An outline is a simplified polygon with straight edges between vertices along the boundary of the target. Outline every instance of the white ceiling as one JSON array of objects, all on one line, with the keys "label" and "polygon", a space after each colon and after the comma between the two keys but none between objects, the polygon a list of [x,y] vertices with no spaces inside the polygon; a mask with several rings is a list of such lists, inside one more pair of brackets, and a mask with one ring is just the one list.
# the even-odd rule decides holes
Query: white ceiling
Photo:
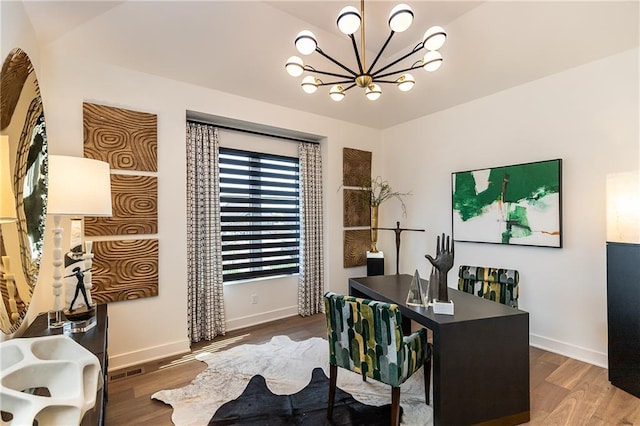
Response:
[{"label": "white ceiling", "polygon": [[[296,53],[293,41],[299,30],[308,29],[314,32],[323,51],[350,66],[356,66],[350,40],[335,27],[337,13],[345,5],[359,6],[359,1],[297,1],[27,1],[23,3],[41,45],[136,70],[376,128],[384,128],[509,88],[638,46],[639,42],[639,1],[589,1],[490,1],[486,2],[405,0],[414,8],[415,21],[408,31],[394,36],[381,63],[407,51],[420,41],[425,30],[432,25],[442,25],[448,33],[447,43],[441,50],[445,62],[436,73],[428,73],[420,69],[413,72],[417,83],[412,91],[404,93],[391,85],[382,85],[383,96],[373,103],[365,98],[362,89],[352,88],[341,103],[330,101],[327,86],[311,96],[303,93],[299,85],[301,78],[290,77],[284,70],[285,59]],[[368,58],[373,58],[388,35],[387,15],[396,2],[372,1],[365,4]],[[333,70],[333,66],[316,53],[303,59],[318,69]]]}]

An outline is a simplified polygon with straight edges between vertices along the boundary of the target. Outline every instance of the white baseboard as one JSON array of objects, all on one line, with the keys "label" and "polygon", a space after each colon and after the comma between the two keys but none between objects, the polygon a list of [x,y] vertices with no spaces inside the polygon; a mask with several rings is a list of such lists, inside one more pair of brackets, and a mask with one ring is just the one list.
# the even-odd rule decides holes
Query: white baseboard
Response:
[{"label": "white baseboard", "polygon": [[173,342],[158,346],[143,349],[113,356],[109,356],[109,371],[113,371],[150,362],[156,360],[188,353],[190,350],[190,343],[188,338],[179,341]]},{"label": "white baseboard", "polygon": [[530,334],[530,345],[534,347],[569,357],[607,369],[608,367],[608,355],[604,353],[566,343],[542,336]]},{"label": "white baseboard", "polygon": [[298,309],[296,305],[257,314],[232,319],[228,319],[226,323],[227,327],[227,331],[231,331],[268,322],[293,316],[298,315]]}]

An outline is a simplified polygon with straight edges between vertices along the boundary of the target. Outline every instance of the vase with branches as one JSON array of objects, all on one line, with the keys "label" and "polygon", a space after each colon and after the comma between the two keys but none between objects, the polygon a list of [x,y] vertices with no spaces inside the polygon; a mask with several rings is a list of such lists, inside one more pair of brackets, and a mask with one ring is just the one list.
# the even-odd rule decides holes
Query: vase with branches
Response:
[{"label": "vase with branches", "polygon": [[377,245],[378,211],[379,206],[387,200],[394,198],[400,202],[403,216],[406,216],[406,206],[402,197],[412,194],[409,192],[400,192],[393,189],[387,180],[385,180],[380,176],[376,176],[378,177],[365,179],[358,188],[362,191],[362,201],[369,205],[371,213],[371,252],[375,253],[378,252]]}]

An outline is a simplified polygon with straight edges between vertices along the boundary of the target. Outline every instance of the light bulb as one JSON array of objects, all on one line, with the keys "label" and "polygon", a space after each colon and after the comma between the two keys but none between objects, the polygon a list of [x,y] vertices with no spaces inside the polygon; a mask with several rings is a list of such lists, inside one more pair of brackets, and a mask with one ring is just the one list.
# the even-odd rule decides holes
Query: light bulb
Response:
[{"label": "light bulb", "polygon": [[295,45],[299,53],[303,55],[308,55],[314,52],[317,46],[317,42],[315,36],[312,32],[307,30],[302,30],[297,36],[295,40]]},{"label": "light bulb", "polygon": [[389,15],[389,19],[388,23],[391,30],[395,32],[403,32],[408,29],[411,25],[414,17],[413,11],[409,5],[403,4],[397,4],[391,11]]},{"label": "light bulb", "polygon": [[377,84],[373,83],[368,86],[365,91],[365,95],[369,100],[374,101],[378,99],[381,95],[382,94],[381,87]]},{"label": "light bulb", "polygon": [[428,29],[425,33],[423,39],[423,44],[426,49],[432,51],[440,49],[443,45],[446,39],[446,34],[443,28],[439,26],[433,26]]},{"label": "light bulb", "polygon": [[437,51],[430,51],[423,57],[423,67],[426,71],[431,72],[436,71],[441,65],[443,60],[441,54]]},{"label": "light bulb", "polygon": [[304,64],[301,58],[297,56],[292,56],[286,61],[285,68],[289,75],[296,77],[301,76],[304,71]]},{"label": "light bulb", "polygon": [[405,92],[411,90],[415,84],[415,80],[413,76],[412,75],[407,73],[400,76],[396,82],[399,89],[400,90]]},{"label": "light bulb", "polygon": [[316,78],[312,76],[308,75],[309,76],[304,77],[301,84],[302,88],[303,89],[305,93],[312,94],[316,92],[318,84],[318,82]]},{"label": "light bulb", "polygon": [[344,88],[340,85],[333,85],[329,92],[331,99],[337,102],[341,101],[345,97]]},{"label": "light bulb", "polygon": [[360,13],[355,7],[351,6],[347,6],[342,9],[339,14],[337,20],[337,25],[340,31],[345,34],[348,35],[355,33],[359,29],[361,22],[361,18]]}]

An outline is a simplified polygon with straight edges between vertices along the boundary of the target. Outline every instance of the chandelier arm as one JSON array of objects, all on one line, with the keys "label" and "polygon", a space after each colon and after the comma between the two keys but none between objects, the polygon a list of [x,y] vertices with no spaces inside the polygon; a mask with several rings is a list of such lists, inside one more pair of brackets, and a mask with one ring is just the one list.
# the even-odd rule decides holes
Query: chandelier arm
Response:
[{"label": "chandelier arm", "polygon": [[345,92],[350,89],[356,86],[356,85],[357,84],[353,83],[342,90],[344,91],[342,92]]},{"label": "chandelier arm", "polygon": [[358,75],[357,73],[348,68],[344,65],[330,56],[325,53],[318,47],[316,47],[316,52],[317,52],[324,57],[335,64],[342,68],[346,71],[351,74],[355,77]]},{"label": "chandelier arm", "polygon": [[381,55],[388,45],[391,39],[395,33],[392,29],[387,39],[377,54],[374,60],[370,66],[369,69],[371,71],[373,70],[375,65],[379,59]]},{"label": "chandelier arm", "polygon": [[418,43],[413,49],[413,50],[396,60],[392,62],[380,69],[372,73],[371,72],[371,76],[375,78],[377,75],[378,77],[380,73],[413,55],[419,51],[422,47],[422,43]]},{"label": "chandelier arm", "polygon": [[311,73],[315,73],[325,75],[341,78],[347,79],[352,82],[352,77],[349,75],[341,74],[325,71],[318,70],[312,67],[313,66],[305,65],[304,70]]},{"label": "chandelier arm", "polygon": [[352,44],[355,54],[360,74],[360,75],[364,74],[364,70],[363,69],[362,64],[357,46],[355,39],[355,38],[352,33],[349,36],[352,42]]},{"label": "chandelier arm", "polygon": [[[322,82],[320,79],[320,83],[317,84],[317,86],[326,86],[330,85],[343,84],[352,83],[353,80],[346,80],[327,82]],[[355,85],[354,83],[353,85]]]},{"label": "chandelier arm", "polygon": [[392,75],[402,73],[420,68],[424,65],[420,64],[416,65],[416,63],[415,62],[412,66],[404,69],[389,72],[384,74],[377,75],[375,80],[376,82],[380,81],[377,79],[387,77]]}]

